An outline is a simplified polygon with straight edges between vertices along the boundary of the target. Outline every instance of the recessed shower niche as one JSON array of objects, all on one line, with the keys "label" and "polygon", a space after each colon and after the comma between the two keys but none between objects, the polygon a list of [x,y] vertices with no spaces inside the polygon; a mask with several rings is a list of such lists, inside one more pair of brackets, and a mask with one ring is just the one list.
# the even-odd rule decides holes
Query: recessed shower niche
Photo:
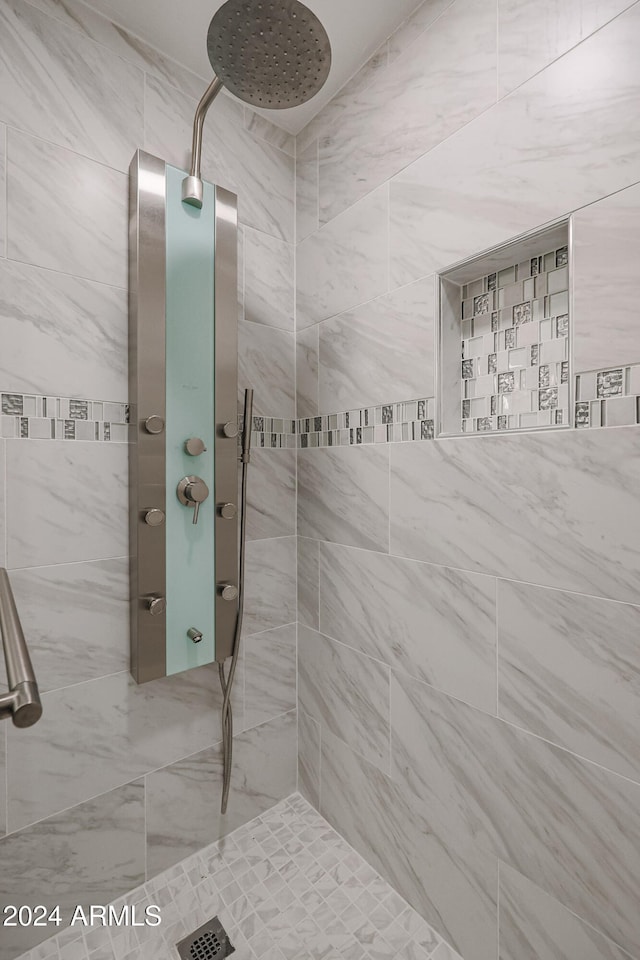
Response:
[{"label": "recessed shower niche", "polygon": [[570,330],[571,318],[569,221],[565,221],[545,230],[518,239],[460,264],[440,275],[439,294],[439,399],[440,415],[439,434],[445,436],[485,432],[566,427],[571,424]]}]

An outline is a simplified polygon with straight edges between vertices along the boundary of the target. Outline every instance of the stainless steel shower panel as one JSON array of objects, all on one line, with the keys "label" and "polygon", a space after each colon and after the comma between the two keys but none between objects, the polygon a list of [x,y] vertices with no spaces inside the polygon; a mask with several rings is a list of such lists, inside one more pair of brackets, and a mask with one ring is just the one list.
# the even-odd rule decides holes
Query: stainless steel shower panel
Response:
[{"label": "stainless steel shower panel", "polygon": [[215,403],[216,419],[215,442],[215,501],[216,505],[215,534],[215,564],[217,584],[215,606],[216,630],[216,661],[224,661],[232,652],[237,613],[237,603],[225,598],[225,587],[238,585],[238,521],[237,510],[230,516],[229,504],[237,504],[239,454],[237,437],[238,407],[238,382],[237,359],[238,352],[237,247],[237,196],[221,187],[216,187],[215,290]]},{"label": "stainless steel shower panel", "polygon": [[[130,518],[131,672],[138,684],[167,675],[166,496],[176,497],[176,487],[167,492],[165,419],[172,414],[166,408],[166,162],[141,151],[137,151],[130,168],[129,269],[130,294],[129,365],[130,427]],[[211,431],[214,436],[215,582],[203,584],[215,599],[215,660],[223,660],[231,654],[237,615],[238,571],[238,497],[237,314],[237,197],[228,191],[215,187],[215,257],[213,268],[215,323],[214,402]],[[196,457],[207,447],[199,438],[185,436],[185,453]],[[205,499],[204,490],[192,494],[199,503]],[[197,642],[185,629],[185,640]],[[203,632],[193,628],[201,640]]]},{"label": "stainless steel shower panel", "polygon": [[129,365],[130,443],[129,469],[131,673],[139,684],[166,675],[166,567],[164,514],[166,509],[164,424],[166,416],[165,361],[165,162],[141,151],[136,151],[130,167],[129,237]]}]

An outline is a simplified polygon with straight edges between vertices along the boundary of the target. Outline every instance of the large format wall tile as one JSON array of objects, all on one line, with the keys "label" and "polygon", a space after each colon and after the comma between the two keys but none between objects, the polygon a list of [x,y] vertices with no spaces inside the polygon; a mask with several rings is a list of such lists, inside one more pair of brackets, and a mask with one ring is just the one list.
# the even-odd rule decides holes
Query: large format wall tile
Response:
[{"label": "large format wall tile", "polygon": [[127,290],[11,261],[0,261],[0,381],[4,391],[87,398],[121,402],[127,399]]},{"label": "large format wall tile", "polygon": [[93,561],[11,571],[11,582],[41,692],[48,691],[127,670],[129,665],[129,571],[127,558]]},{"label": "large format wall tile", "polygon": [[630,5],[628,0],[543,0],[535,5],[535,29],[532,29],[532,8],[528,0],[498,0],[498,92],[501,97],[564,54]]},{"label": "large format wall tile", "polygon": [[295,622],[247,637],[244,642],[245,686],[245,725],[248,729],[296,708],[296,627]]},{"label": "large format wall tile", "polygon": [[59,22],[20,0],[5,0],[0,11],[0,118],[13,126],[126,172],[137,145],[143,122],[143,72],[101,45],[82,37]]},{"label": "large format wall tile", "polygon": [[302,241],[297,247],[297,328],[302,328],[339,313],[382,294],[388,290],[387,271],[388,249],[388,192],[386,188],[380,188],[338,217],[332,222]]},{"label": "large format wall tile", "polygon": [[318,191],[319,187],[318,178],[318,141],[314,139],[304,150],[300,150],[296,160],[296,239],[298,243],[319,228],[318,203]]},{"label": "large format wall tile", "polygon": [[382,664],[340,643],[335,642],[300,624],[298,628],[299,686],[300,706],[305,712],[367,759],[387,772],[389,765],[389,669]]},{"label": "large format wall tile", "polygon": [[424,803],[433,828],[465,839],[498,856],[633,955],[640,951],[640,916],[636,907],[640,890],[640,867],[637,854],[640,843],[640,785],[628,780],[432,689],[427,685],[407,677],[391,675],[392,777]]},{"label": "large format wall tile", "polygon": [[640,180],[640,113],[636,109],[640,88],[640,67],[636,39],[640,25],[640,8],[636,3],[625,13],[409,167],[390,184],[391,281],[397,285],[417,279],[621,189]]},{"label": "large format wall tile", "polygon": [[8,732],[7,762],[9,786],[9,829],[13,831],[142,775],[148,771],[205,748],[220,738],[219,708],[221,699],[215,666],[211,666],[138,686],[125,672],[42,695],[45,720],[26,731],[11,728]]},{"label": "large format wall tile", "polygon": [[315,629],[319,629],[319,541],[298,537],[297,543],[298,565],[297,569],[298,621]]},{"label": "large format wall tile", "polygon": [[332,544],[320,544],[320,631],[390,665],[491,713],[496,713],[496,636],[495,579]]},{"label": "large format wall tile", "polygon": [[499,637],[499,713],[501,717],[630,778],[640,782],[640,745],[637,734],[640,711],[640,607],[516,583],[498,581]]},{"label": "large format wall tile", "polygon": [[637,305],[640,294],[640,284],[635,267],[640,258],[640,185],[636,185],[579,210],[573,217],[574,355],[574,367],[577,372],[640,362],[640,333],[637,322]]},{"label": "large format wall tile", "polygon": [[[4,868],[0,873],[0,912],[5,904],[45,905],[50,909],[59,904],[67,922],[75,905],[106,904],[145,881],[144,823],[145,819],[144,787],[142,781],[128,784],[12,835],[1,842]],[[5,927],[0,942],[0,959],[12,960],[23,951],[51,935],[50,928],[13,928]]]},{"label": "large format wall tile", "polygon": [[243,631],[246,636],[296,621],[296,537],[285,537],[248,542],[246,549],[246,587]]},{"label": "large format wall tile", "polygon": [[0,122],[0,257],[5,257],[6,233],[6,164],[7,166],[6,153],[7,131],[5,125]]},{"label": "large format wall tile", "polygon": [[318,382],[319,342],[319,324],[300,331],[296,336],[296,414],[297,418],[317,416],[319,412],[319,386]]},{"label": "large format wall tile", "polygon": [[200,98],[209,81],[202,78],[188,70],[173,59],[166,57],[153,47],[147,44],[138,37],[130,34],[124,29],[79,0],[29,0],[31,5],[54,17],[66,26],[103,45],[140,69],[164,80],[193,97]]},{"label": "large format wall tile", "polygon": [[294,249],[291,244],[262,232],[245,227],[243,231],[244,239],[244,316],[246,320],[290,331],[294,330]]},{"label": "large format wall tile", "polygon": [[321,728],[318,722],[299,709],[298,714],[298,790],[314,806],[319,810],[320,804],[320,763],[321,741]]},{"label": "large format wall tile", "polygon": [[6,786],[6,737],[3,729],[0,733],[0,837],[4,836],[6,829],[7,812],[6,809],[6,799],[7,795]]},{"label": "large format wall tile", "polygon": [[462,439],[393,445],[391,457],[391,547],[394,554],[464,569],[632,602],[640,601],[640,453],[636,428],[612,429]]},{"label": "large format wall tile", "polygon": [[[209,114],[204,134],[202,167],[205,178],[238,194],[239,222],[290,242],[294,242],[294,207],[295,191],[293,158],[245,130],[242,106],[228,97],[218,96]],[[189,164],[193,118],[197,104],[197,99],[186,96],[164,82],[147,75],[145,107],[145,148],[184,170]]]},{"label": "large format wall tile", "polygon": [[6,532],[7,531],[6,520],[6,440],[0,440],[0,476],[4,479],[0,485],[0,566],[7,566],[6,543],[7,539]]},{"label": "large format wall tile", "polygon": [[320,141],[320,220],[325,223],[473,119],[496,101],[496,4],[491,0],[457,0],[395,60],[365,90],[353,97],[338,126]]},{"label": "large format wall tile", "polygon": [[433,277],[396,291],[339,316],[325,321],[319,325],[319,395],[320,413],[325,414],[372,405],[434,396],[435,349]]},{"label": "large format wall tile", "polygon": [[301,536],[387,551],[389,543],[388,502],[389,470],[389,450],[385,447],[363,446],[316,450],[300,450],[298,457],[298,531]]},{"label": "large format wall tile", "polygon": [[149,876],[154,875],[262,813],[296,789],[296,712],[292,712],[247,731],[234,739],[234,759],[228,811],[224,817],[219,813],[222,782],[222,753],[220,744],[147,776],[147,826],[148,834],[147,871]]},{"label": "large format wall tile", "polygon": [[251,540],[256,540],[295,535],[296,493],[295,489],[296,473],[296,458],[294,449],[265,449],[255,448],[251,454],[251,465],[249,469],[247,495],[247,537]]},{"label": "large format wall tile", "polygon": [[246,387],[254,388],[254,415],[287,418],[295,418],[295,341],[293,333],[268,327],[262,324],[240,322],[238,329],[238,372],[239,398]]},{"label": "large format wall tile", "polygon": [[10,258],[122,287],[127,283],[127,225],[128,179],[126,175],[65,149],[11,130],[8,136],[8,204],[7,253]]},{"label": "large format wall tile", "polygon": [[17,439],[7,441],[7,522],[8,564],[13,568],[126,556],[128,552],[128,494],[127,445],[118,443],[68,442]]},{"label": "large format wall tile", "polygon": [[579,960],[633,960],[631,956],[578,918],[558,902],[513,869],[501,863],[500,868],[500,947],[499,960]]},{"label": "large format wall tile", "polygon": [[497,860],[456,836],[444,837],[433,829],[427,807],[411,798],[378,769],[355,754],[339,740],[322,729],[322,765],[321,812],[332,824],[438,932],[468,960],[495,960],[497,949]]}]

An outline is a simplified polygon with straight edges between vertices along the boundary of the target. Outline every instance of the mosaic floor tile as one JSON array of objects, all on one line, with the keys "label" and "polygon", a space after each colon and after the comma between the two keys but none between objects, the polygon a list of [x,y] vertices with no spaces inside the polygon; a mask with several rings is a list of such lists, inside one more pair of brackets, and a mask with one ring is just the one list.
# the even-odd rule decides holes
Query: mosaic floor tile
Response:
[{"label": "mosaic floor tile", "polygon": [[235,947],[234,960],[430,960],[434,955],[461,960],[453,951],[437,954],[438,949],[451,950],[423,919],[376,873],[300,795],[295,794],[237,830],[156,877],[114,903],[115,909],[134,904],[141,915],[150,904],[161,906],[163,923],[158,927],[68,929],[18,960],[161,960],[179,960],[175,943],[217,914]]}]

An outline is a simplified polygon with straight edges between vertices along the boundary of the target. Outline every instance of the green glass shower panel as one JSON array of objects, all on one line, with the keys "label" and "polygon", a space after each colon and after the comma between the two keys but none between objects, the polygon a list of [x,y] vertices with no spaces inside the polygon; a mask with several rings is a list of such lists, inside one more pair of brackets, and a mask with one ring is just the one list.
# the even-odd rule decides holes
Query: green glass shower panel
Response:
[{"label": "green glass shower panel", "polygon": [[[172,674],[213,661],[215,657],[215,595],[214,398],[214,322],[215,188],[204,183],[204,201],[201,210],[181,201],[181,186],[185,173],[167,164],[166,171],[166,585],[166,673]],[[188,476],[197,476],[207,483],[210,495],[200,505],[197,525],[193,523],[194,508],[181,503],[177,495],[178,482]],[[190,456],[185,450],[185,440],[195,437],[202,439],[207,450],[198,456]],[[186,634],[192,628],[202,633],[202,640],[196,643]]]}]

